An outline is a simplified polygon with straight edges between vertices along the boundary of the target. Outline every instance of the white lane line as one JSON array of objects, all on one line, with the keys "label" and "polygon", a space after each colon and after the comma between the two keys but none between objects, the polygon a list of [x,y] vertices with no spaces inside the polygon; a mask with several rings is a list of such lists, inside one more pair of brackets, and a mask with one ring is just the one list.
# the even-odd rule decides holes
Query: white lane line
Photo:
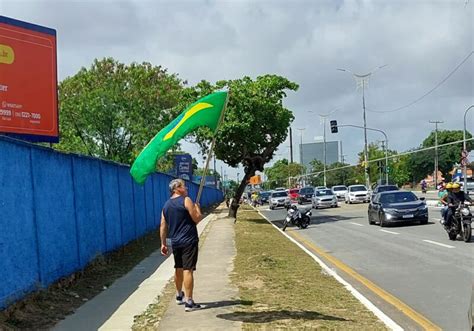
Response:
[{"label": "white lane line", "polygon": [[382,228],[380,231],[392,234],[399,235],[400,233],[390,231],[386,230],[382,230]]},{"label": "white lane line", "polygon": [[455,246],[448,245],[444,244],[429,240],[424,240],[422,241],[437,245],[448,248],[455,248]]},{"label": "white lane line", "polygon": [[354,225],[360,226],[364,226],[364,225],[352,222],[348,222]]}]

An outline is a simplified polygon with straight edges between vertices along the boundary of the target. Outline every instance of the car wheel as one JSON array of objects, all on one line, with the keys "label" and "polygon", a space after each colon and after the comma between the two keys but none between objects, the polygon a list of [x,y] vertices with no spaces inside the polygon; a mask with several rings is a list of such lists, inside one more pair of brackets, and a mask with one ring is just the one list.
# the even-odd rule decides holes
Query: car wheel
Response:
[{"label": "car wheel", "polygon": [[422,225],[424,225],[428,224],[428,219],[424,219],[420,221],[421,226]]},{"label": "car wheel", "polygon": [[369,225],[373,225],[376,223],[371,219],[370,212],[368,215],[368,219]]},{"label": "car wheel", "polygon": [[384,220],[384,216],[380,217],[379,215],[379,218],[380,222],[379,220],[380,227],[385,227],[387,226],[387,222]]}]

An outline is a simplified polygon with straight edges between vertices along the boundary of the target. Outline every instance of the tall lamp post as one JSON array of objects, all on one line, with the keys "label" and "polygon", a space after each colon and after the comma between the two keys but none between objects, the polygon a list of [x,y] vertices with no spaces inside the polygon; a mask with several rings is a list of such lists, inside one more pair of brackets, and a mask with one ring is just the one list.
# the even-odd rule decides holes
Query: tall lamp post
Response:
[{"label": "tall lamp post", "polygon": [[298,128],[296,129],[300,131],[300,153],[302,169],[302,175],[306,175],[304,173],[304,168],[303,170],[304,165],[303,152],[303,133],[306,128]]},{"label": "tall lamp post", "polygon": [[467,114],[470,109],[474,108],[474,105],[471,105],[471,106],[467,108],[464,114],[464,120],[463,139],[463,150],[462,154],[463,158],[463,184],[464,192],[467,193],[467,155],[466,132],[466,118]]},{"label": "tall lamp post", "polygon": [[368,73],[364,74],[356,74],[351,71],[347,69],[339,68],[337,70],[350,73],[356,81],[358,88],[362,86],[362,101],[363,111],[364,145],[364,162],[366,186],[369,188],[370,186],[369,170],[368,161],[368,155],[367,132],[365,99],[365,88],[368,83],[370,76],[378,70],[388,65],[384,65],[375,68]]},{"label": "tall lamp post", "polygon": [[437,189],[438,185],[438,124],[440,124],[445,123],[442,121],[429,121],[429,123],[435,124],[435,171],[434,175],[435,185],[435,189]]},{"label": "tall lamp post", "polygon": [[[326,130],[326,120],[328,116],[333,114],[339,110],[337,108],[333,110],[326,114],[318,114],[323,124],[323,180],[324,184],[323,184],[326,188],[327,184],[326,170],[327,168],[327,159]],[[308,112],[313,112],[311,111],[310,111]]]}]

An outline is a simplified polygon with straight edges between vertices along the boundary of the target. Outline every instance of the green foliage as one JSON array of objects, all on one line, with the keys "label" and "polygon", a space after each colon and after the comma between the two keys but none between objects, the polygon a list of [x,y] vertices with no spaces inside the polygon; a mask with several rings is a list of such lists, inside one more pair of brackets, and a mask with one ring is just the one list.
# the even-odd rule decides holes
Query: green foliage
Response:
[{"label": "green foliage", "polygon": [[[412,170],[412,177],[415,182],[418,182],[424,178],[429,174],[433,174],[434,170],[435,149],[419,152],[412,154],[408,161],[409,166]],[[440,147],[438,150],[438,156],[439,160],[438,165],[439,169],[449,181],[449,171],[451,171],[454,165],[460,162],[462,147],[462,143]],[[459,130],[444,130],[442,131],[438,131],[438,145],[461,140],[463,139],[463,131]],[[435,132],[433,131],[423,142],[420,148],[430,147],[435,146]],[[467,147],[468,151],[474,149],[474,143],[468,140]],[[468,131],[467,133],[466,138],[471,138],[472,136]]]},{"label": "green foliage", "polygon": [[131,163],[153,136],[181,112],[181,102],[186,98],[187,89],[183,89],[184,82],[175,74],[169,74],[165,68],[153,66],[149,63],[125,65],[111,58],[105,58],[101,60],[96,59],[90,68],[82,68],[77,74],[62,81],[59,86],[60,129],[61,137],[60,143],[55,147],[60,150],[83,153],[123,163]]},{"label": "green foliage", "polygon": [[[289,163],[287,159],[283,159],[275,162],[275,164],[271,167],[265,168],[265,173],[268,179],[268,185],[267,189],[272,189],[278,187],[288,187],[288,177],[297,177],[301,175],[305,170],[304,166],[298,163]],[[295,179],[291,184],[292,186],[295,182]]]}]

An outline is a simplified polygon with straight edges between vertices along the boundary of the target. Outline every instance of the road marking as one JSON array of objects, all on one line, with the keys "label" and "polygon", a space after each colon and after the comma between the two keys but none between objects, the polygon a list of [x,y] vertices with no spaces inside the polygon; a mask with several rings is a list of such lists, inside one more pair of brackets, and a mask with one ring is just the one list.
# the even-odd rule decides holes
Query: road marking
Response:
[{"label": "road marking", "polygon": [[381,288],[352,269],[341,261],[329,254],[305,239],[295,232],[290,234],[312,250],[329,261],[341,270],[345,272],[357,280],[369,289],[387,302],[391,304],[426,330],[442,330],[441,328],[403,302],[396,297]]},{"label": "road marking", "polygon": [[399,233],[390,231],[381,229],[380,231],[388,233],[397,235],[401,233]]},{"label": "road marking", "polygon": [[358,223],[350,222],[348,222],[354,225],[361,226],[365,226],[363,225]]},{"label": "road marking", "polygon": [[455,246],[448,245],[441,243],[439,243],[434,241],[428,240],[424,240],[422,241],[437,245],[448,248],[455,248]]},{"label": "road marking", "polygon": [[377,316],[381,321],[385,323],[390,330],[397,331],[403,331],[403,329],[371,302],[332,269],[328,266],[318,257],[314,254],[307,248],[291,236],[284,232],[269,220],[266,216],[259,212],[260,215],[265,219],[276,229],[282,234],[299,247],[316,261],[327,273],[335,278],[339,282],[344,285],[346,289],[352,293],[360,302]]}]

